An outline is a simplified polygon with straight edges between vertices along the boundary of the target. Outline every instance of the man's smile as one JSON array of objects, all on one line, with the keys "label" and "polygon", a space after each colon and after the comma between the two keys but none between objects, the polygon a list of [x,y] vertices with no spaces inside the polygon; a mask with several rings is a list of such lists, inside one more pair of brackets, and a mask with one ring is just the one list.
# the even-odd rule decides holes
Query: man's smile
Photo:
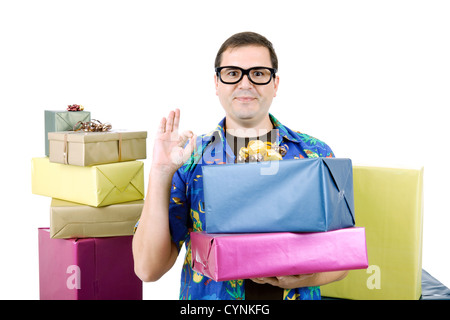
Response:
[{"label": "man's smile", "polygon": [[240,102],[244,103],[248,103],[256,99],[255,97],[247,96],[241,96],[234,98]]}]

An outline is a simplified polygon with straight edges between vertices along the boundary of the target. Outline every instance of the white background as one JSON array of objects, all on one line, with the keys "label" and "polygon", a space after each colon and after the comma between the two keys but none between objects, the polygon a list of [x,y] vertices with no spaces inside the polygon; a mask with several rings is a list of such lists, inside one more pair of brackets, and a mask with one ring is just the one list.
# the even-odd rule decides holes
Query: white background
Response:
[{"label": "white background", "polygon": [[[424,190],[425,200],[423,254],[423,268],[446,285],[450,287],[449,226],[449,112],[450,58],[450,5],[448,1],[267,1],[263,0],[191,1],[19,1],[0,1],[0,43],[1,169],[0,299],[39,299],[37,227],[49,227],[49,198],[31,194],[30,158],[44,156],[44,110],[64,109],[68,104],[83,104],[93,118],[112,123],[114,128],[148,130],[149,157],[145,162],[147,177],[151,159],[152,141],[158,121],[176,106],[181,109],[182,129],[191,129],[199,134],[211,131],[225,115],[215,93],[213,79],[213,65],[216,52],[224,40],[234,33],[249,30],[261,33],[273,42],[279,58],[280,88],[270,111],[285,125],[317,137],[330,145],[337,157],[350,157],[356,165],[425,167]],[[175,267],[158,282],[144,285],[144,299],[178,299],[181,256]]]}]

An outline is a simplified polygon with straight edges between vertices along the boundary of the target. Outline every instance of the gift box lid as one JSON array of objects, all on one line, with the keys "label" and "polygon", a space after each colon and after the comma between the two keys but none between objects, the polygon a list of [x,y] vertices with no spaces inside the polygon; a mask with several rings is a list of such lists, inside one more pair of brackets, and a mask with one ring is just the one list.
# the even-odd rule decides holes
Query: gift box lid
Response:
[{"label": "gift box lid", "polygon": [[48,132],[48,139],[58,141],[64,141],[66,135],[67,141],[72,142],[88,143],[93,142],[101,142],[119,140],[121,135],[121,140],[138,139],[147,139],[147,131],[138,131],[116,130],[104,132],[94,132],[74,131],[70,131]]},{"label": "gift box lid", "polygon": [[74,112],[61,110],[45,110],[45,117],[46,131],[53,131],[72,130],[74,124],[78,121],[90,121],[91,117],[91,111],[78,111]]}]

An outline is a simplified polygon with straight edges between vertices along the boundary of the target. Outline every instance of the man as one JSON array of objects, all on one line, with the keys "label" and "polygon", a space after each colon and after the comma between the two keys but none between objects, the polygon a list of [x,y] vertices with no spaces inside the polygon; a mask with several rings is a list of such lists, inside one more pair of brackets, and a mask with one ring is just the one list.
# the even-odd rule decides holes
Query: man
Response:
[{"label": "man", "polygon": [[[190,232],[203,230],[205,226],[203,185],[201,169],[202,165],[229,163],[249,160],[243,151],[250,140],[267,140],[284,151],[279,153],[283,159],[314,157],[334,157],[331,149],[324,143],[310,136],[293,131],[284,126],[268,112],[278,89],[279,77],[275,75],[278,64],[276,55],[271,43],[263,36],[251,32],[237,33],[224,42],[217,55],[215,63],[216,70],[215,81],[216,93],[225,111],[226,117],[222,120],[214,131],[198,138],[190,131],[178,134],[180,113],[178,109],[169,113],[168,117],[161,120],[159,131],[155,140],[152,164],[150,169],[148,190],[143,211],[133,241],[133,250],[136,274],[144,281],[156,281],[173,266],[183,243],[186,245],[186,255],[181,277],[180,299],[249,299],[253,298],[306,299],[320,299],[320,290],[318,286],[341,279],[346,276],[346,271],[216,282],[192,270],[190,266],[191,259]],[[244,149],[236,147],[240,144],[244,144]]]}]

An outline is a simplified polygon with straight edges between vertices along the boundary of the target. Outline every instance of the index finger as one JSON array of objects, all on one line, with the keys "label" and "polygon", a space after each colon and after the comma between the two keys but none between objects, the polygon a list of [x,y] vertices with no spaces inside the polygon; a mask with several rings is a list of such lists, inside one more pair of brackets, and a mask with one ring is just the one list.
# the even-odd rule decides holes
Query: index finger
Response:
[{"label": "index finger", "polygon": [[175,111],[175,115],[173,125],[173,130],[176,131],[178,130],[180,118],[180,110],[177,108]]}]

